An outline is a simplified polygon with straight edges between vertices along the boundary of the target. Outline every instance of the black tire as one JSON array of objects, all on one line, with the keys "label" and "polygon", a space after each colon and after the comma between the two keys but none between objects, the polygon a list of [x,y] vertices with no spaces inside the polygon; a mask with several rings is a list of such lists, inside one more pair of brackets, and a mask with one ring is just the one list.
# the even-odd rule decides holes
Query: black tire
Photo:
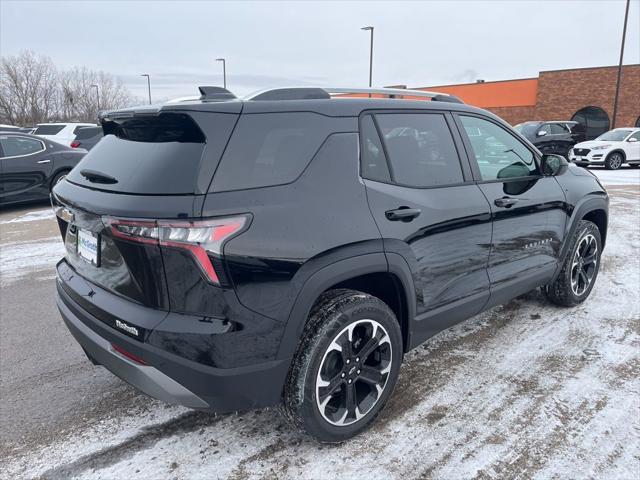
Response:
[{"label": "black tire", "polygon": [[[322,443],[339,443],[357,435],[371,425],[391,395],[397,379],[403,354],[403,343],[399,325],[394,314],[386,304],[377,298],[355,290],[337,289],[323,293],[311,311],[308,323],[293,361],[284,390],[282,410],[286,419],[294,426],[301,429]],[[379,376],[381,388],[374,388],[368,375],[375,370]],[[372,347],[377,341],[379,346],[363,359],[358,356],[368,345]],[[335,380],[328,387],[321,386],[322,374]],[[346,407],[349,398],[355,399],[350,405],[355,405],[352,416]],[[334,348],[339,342],[347,346],[339,352]],[[325,394],[325,401],[321,402],[323,390],[334,394]],[[353,340],[349,341],[349,327]],[[351,358],[350,368],[346,363]],[[353,392],[352,398],[348,392]]]},{"label": "black tire", "polygon": [[[571,307],[582,303],[589,295],[595,283],[599,271],[602,248],[600,231],[594,223],[581,219],[571,241],[571,246],[558,277],[553,283],[542,288],[549,300],[559,306]],[[579,261],[579,257],[590,257],[588,246],[593,244],[590,239],[594,239],[596,251],[592,266],[591,262]]]},{"label": "black tire", "polygon": [[605,160],[605,168],[611,170],[616,170],[621,167],[625,160],[624,155],[620,152],[611,152]]},{"label": "black tire", "polygon": [[69,172],[70,171],[61,171],[56,174],[52,179],[50,185],[50,191],[52,190],[54,186],[66,176]]}]

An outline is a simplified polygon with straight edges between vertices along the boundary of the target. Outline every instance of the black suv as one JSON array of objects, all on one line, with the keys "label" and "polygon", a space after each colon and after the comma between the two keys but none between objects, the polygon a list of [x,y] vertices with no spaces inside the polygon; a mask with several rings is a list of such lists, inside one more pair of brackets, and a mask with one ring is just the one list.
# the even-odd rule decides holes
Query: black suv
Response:
[{"label": "black suv", "polygon": [[52,198],[67,253],[57,266],[57,303],[65,322],[90,359],[155,398],[196,408],[225,412],[282,404],[286,417],[321,441],[336,442],[353,436],[371,424],[393,391],[404,354],[445,328],[540,286],[554,303],[568,307],[585,301],[594,285],[607,232],[608,195],[592,174],[556,156],[543,156],[497,116],[435,93],[402,91],[404,95],[433,97],[433,101],[374,98],[378,95],[400,95],[396,90],[363,90],[373,98],[336,98],[329,95],[346,89],[279,89],[240,100],[224,90],[203,86],[201,99],[107,113],[101,120],[105,136],[55,189]]},{"label": "black suv", "polygon": [[513,128],[536,146],[543,154],[554,154],[561,155],[567,158],[571,149],[575,144],[586,140],[584,125],[574,121],[549,121],[545,122],[537,121],[529,121],[517,125]]}]

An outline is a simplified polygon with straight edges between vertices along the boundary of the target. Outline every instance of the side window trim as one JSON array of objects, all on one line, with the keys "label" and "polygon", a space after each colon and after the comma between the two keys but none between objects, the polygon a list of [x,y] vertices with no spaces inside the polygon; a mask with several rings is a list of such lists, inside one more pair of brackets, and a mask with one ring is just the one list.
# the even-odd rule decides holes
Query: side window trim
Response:
[{"label": "side window trim", "polygon": [[[383,149],[383,153],[390,173],[391,182],[384,182],[380,180],[370,180],[381,183],[420,190],[458,186],[474,183],[473,172],[468,169],[467,166],[470,163],[460,136],[452,124],[451,112],[446,110],[402,109],[379,109],[375,110],[368,110],[362,111],[359,117],[359,130],[361,156],[363,145],[362,130],[360,127],[360,120],[368,115],[372,116],[373,121],[381,144]],[[395,181],[393,170],[388,154],[386,144],[377,120],[375,115],[382,114],[438,114],[443,116],[452,138],[457,154],[459,164],[464,181],[450,184],[423,186],[406,185]],[[464,160],[465,156],[467,160],[467,165]]]},{"label": "side window trim", "polygon": [[396,184],[395,176],[391,162],[389,160],[389,156],[386,144],[383,138],[382,132],[375,114],[371,114],[370,116],[372,119],[376,132],[379,141],[382,147],[384,159],[388,169],[390,178],[391,179],[391,183]]},{"label": "side window trim", "polygon": [[[386,149],[381,139],[380,131],[375,118],[374,115],[369,112],[362,112],[358,118],[359,155],[358,161],[359,163],[359,176],[363,179],[382,183],[393,184],[393,175],[391,166],[388,160]],[[387,170],[391,179],[391,182],[385,182],[379,179],[369,178],[365,173],[363,168],[364,154],[366,147],[366,135],[363,126],[363,122],[367,117],[371,118],[378,140],[382,148],[382,153]]]},{"label": "side window trim", "polygon": [[[0,159],[4,160],[5,159],[19,158],[26,157],[40,153],[46,150],[46,146],[42,140],[28,137],[18,136],[13,137],[16,138],[25,138],[29,140],[35,141],[40,143],[42,149],[26,154],[20,155],[4,156],[4,152],[1,146],[0,148],[0,152],[2,155]],[[7,137],[10,138],[12,137]]]},{"label": "side window trim", "polygon": [[[459,116],[466,116],[475,117],[492,123],[501,128],[516,140],[523,145],[531,152],[538,171],[540,171],[540,155],[528,145],[528,143],[524,142],[498,122],[489,117],[472,112],[466,112],[462,113],[456,112],[452,112],[456,126],[463,141],[464,147],[467,154],[474,178],[476,184],[505,182],[505,179],[501,179],[483,180],[472,146]],[[519,177],[510,178],[508,181],[516,181],[520,179],[533,179],[544,177],[540,174],[535,176]]]}]

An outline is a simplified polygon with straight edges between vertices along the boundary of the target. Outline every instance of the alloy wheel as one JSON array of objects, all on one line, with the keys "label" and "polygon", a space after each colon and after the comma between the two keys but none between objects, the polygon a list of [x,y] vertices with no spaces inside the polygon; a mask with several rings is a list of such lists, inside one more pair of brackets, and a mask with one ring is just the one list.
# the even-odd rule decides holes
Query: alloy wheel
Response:
[{"label": "alloy wheel", "polygon": [[610,164],[611,169],[618,169],[622,164],[622,156],[618,153],[614,153],[611,157],[609,161],[609,166]]},{"label": "alloy wheel", "polygon": [[581,239],[575,252],[571,267],[571,287],[574,294],[580,296],[588,289],[592,282],[597,270],[598,260],[598,245],[596,239],[591,233]]},{"label": "alloy wheel", "polygon": [[354,423],[366,416],[377,403],[386,387],[392,363],[392,347],[388,333],[380,323],[370,318],[353,322],[338,333],[327,348],[322,359],[316,380],[316,402],[320,413],[327,422],[337,426],[346,426]]}]

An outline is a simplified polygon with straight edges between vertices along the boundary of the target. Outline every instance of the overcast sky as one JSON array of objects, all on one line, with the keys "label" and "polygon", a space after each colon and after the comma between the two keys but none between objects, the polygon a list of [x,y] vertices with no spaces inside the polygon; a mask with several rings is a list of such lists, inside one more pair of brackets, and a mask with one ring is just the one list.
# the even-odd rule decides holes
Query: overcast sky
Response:
[{"label": "overcast sky", "polygon": [[[368,82],[369,33],[359,29],[367,25],[375,26],[373,85],[407,84],[414,87],[470,82],[480,78],[486,81],[536,76],[540,70],[546,70],[618,64],[625,0],[549,1],[544,0],[384,2],[302,2],[112,1],[85,1],[81,2],[0,0],[0,53],[8,56],[26,48],[50,56],[58,67],[85,66],[119,75],[136,96],[146,97],[146,80],[138,75],[149,72],[155,99],[196,94],[196,86],[222,84],[221,65],[213,59],[226,56],[228,88],[240,95],[271,86],[297,85],[366,86]],[[632,0],[624,63],[640,63],[640,0]]]}]

